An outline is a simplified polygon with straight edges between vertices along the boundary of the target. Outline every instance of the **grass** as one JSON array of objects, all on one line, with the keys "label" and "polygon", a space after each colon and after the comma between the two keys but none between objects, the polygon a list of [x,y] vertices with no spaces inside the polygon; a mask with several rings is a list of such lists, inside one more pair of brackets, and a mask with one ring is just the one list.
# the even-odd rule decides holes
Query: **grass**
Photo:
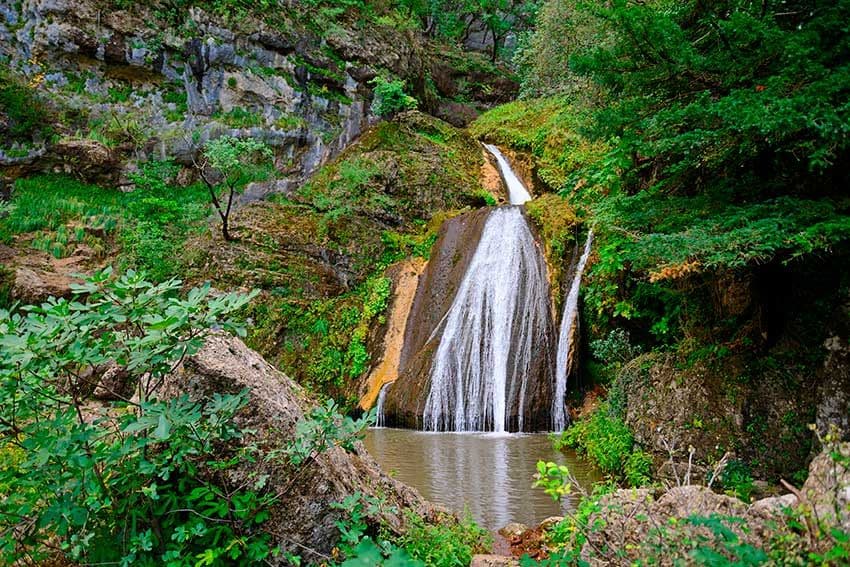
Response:
[{"label": "grass", "polygon": [[19,180],[15,183],[11,210],[0,222],[0,243],[13,244],[16,240],[29,241],[30,246],[60,258],[69,255],[78,243],[88,244],[99,255],[111,252],[115,254],[118,267],[145,270],[152,279],[162,280],[181,273],[184,245],[189,234],[205,228],[209,204],[205,189],[199,185],[182,188],[139,184],[140,188],[133,192],[126,193],[83,183],[67,176],[49,174]]},{"label": "grass", "polygon": [[559,98],[544,98],[546,99],[521,100],[499,106],[479,117],[470,127],[471,135],[535,155],[539,177],[553,190],[563,190],[570,175],[585,165],[600,159],[606,149],[603,143],[589,141],[578,133],[584,119],[583,111],[575,108],[569,102]]}]

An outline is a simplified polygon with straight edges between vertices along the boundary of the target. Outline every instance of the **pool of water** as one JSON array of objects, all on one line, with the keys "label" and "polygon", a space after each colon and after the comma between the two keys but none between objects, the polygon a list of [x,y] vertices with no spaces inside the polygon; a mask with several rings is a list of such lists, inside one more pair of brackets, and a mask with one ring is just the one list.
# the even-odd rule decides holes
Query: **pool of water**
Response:
[{"label": "pool of water", "polygon": [[462,514],[466,509],[479,524],[491,530],[497,530],[512,521],[532,525],[550,516],[563,514],[576,506],[578,498],[574,495],[557,504],[540,489],[531,488],[537,461],[542,460],[567,465],[580,484],[587,487],[600,478],[593,468],[574,454],[555,451],[547,434],[436,433],[386,428],[369,429],[364,441],[366,448],[384,470],[399,480],[415,488],[427,499]]}]

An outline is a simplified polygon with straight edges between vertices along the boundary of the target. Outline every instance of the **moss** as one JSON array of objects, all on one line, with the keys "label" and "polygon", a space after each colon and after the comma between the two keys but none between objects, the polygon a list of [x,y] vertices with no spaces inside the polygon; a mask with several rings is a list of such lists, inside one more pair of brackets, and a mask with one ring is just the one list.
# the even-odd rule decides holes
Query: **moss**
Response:
[{"label": "moss", "polygon": [[[546,194],[526,203],[526,210],[529,217],[538,229],[544,243],[545,253],[548,260],[550,277],[553,291],[561,289],[564,268],[569,265],[566,253],[574,248],[570,245],[574,242],[578,221],[575,210],[566,199],[556,194]],[[558,298],[562,294],[555,293]]]},{"label": "moss", "polygon": [[606,149],[603,143],[589,141],[578,133],[578,129],[582,126],[585,112],[574,107],[567,101],[557,97],[531,100],[522,100],[499,106],[478,118],[469,128],[471,135],[518,150],[529,152],[536,158],[538,175],[552,190],[573,189],[566,185],[572,174],[588,164],[600,160]]},{"label": "moss", "polygon": [[249,344],[299,382],[310,386],[318,395],[332,397],[346,406],[356,401],[357,379],[369,369],[390,296],[390,283],[384,272],[390,265],[411,256],[428,257],[441,222],[481,192],[478,176],[483,157],[479,146],[472,139],[447,124],[416,112],[376,125],[332,162],[324,166],[295,195],[273,197],[270,202],[251,204],[236,213],[233,220],[238,241],[227,246],[204,237],[192,241],[203,258],[189,275],[193,282],[211,278],[217,287],[258,287],[264,291],[247,314],[254,321],[248,336]]}]

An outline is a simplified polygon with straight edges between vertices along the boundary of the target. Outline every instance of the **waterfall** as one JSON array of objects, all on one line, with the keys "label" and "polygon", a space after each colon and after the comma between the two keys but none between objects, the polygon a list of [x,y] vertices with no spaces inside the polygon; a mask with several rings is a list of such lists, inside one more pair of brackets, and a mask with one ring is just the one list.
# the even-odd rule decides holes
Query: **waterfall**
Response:
[{"label": "waterfall", "polygon": [[574,276],[565,303],[559,333],[557,353],[555,392],[552,403],[553,426],[555,431],[562,431],[566,426],[566,416],[565,409],[567,380],[570,368],[569,354],[572,347],[573,335],[572,331],[577,315],[580,284],[585,266],[591,250],[593,239],[592,229],[588,234],[583,253],[576,267]]},{"label": "waterfall", "polygon": [[388,382],[381,387],[378,397],[376,405],[376,427],[384,427],[386,424],[386,420],[383,408],[385,399],[386,397],[387,391],[392,382]]},{"label": "waterfall", "polygon": [[431,384],[422,415],[426,430],[476,431],[489,430],[503,433],[507,427],[507,407],[517,408],[518,428],[522,430],[525,398],[535,342],[544,340],[548,330],[549,288],[545,263],[521,209],[513,206],[494,209],[487,218],[480,240],[452,304],[435,333],[443,330],[431,370]]},{"label": "waterfall", "polygon": [[496,146],[489,144],[484,144],[484,146],[496,159],[508,190],[510,205],[521,205],[532,199],[528,191],[522,182],[514,172],[506,158]]}]

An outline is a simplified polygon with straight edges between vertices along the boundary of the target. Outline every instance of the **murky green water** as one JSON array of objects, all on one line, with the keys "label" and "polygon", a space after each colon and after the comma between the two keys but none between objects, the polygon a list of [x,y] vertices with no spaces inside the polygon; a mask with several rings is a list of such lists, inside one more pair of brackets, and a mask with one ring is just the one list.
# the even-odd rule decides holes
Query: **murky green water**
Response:
[{"label": "murky green water", "polygon": [[540,489],[531,488],[538,459],[567,465],[581,485],[588,486],[599,478],[598,473],[575,455],[555,451],[547,434],[507,434],[429,433],[419,431],[384,428],[376,428],[369,431],[364,442],[368,450],[384,469],[401,481],[417,489],[426,499],[460,513],[466,507],[477,522],[488,529],[497,530],[512,521],[532,525],[552,515],[562,515],[577,504],[577,497],[566,498],[561,504],[556,503]]}]

